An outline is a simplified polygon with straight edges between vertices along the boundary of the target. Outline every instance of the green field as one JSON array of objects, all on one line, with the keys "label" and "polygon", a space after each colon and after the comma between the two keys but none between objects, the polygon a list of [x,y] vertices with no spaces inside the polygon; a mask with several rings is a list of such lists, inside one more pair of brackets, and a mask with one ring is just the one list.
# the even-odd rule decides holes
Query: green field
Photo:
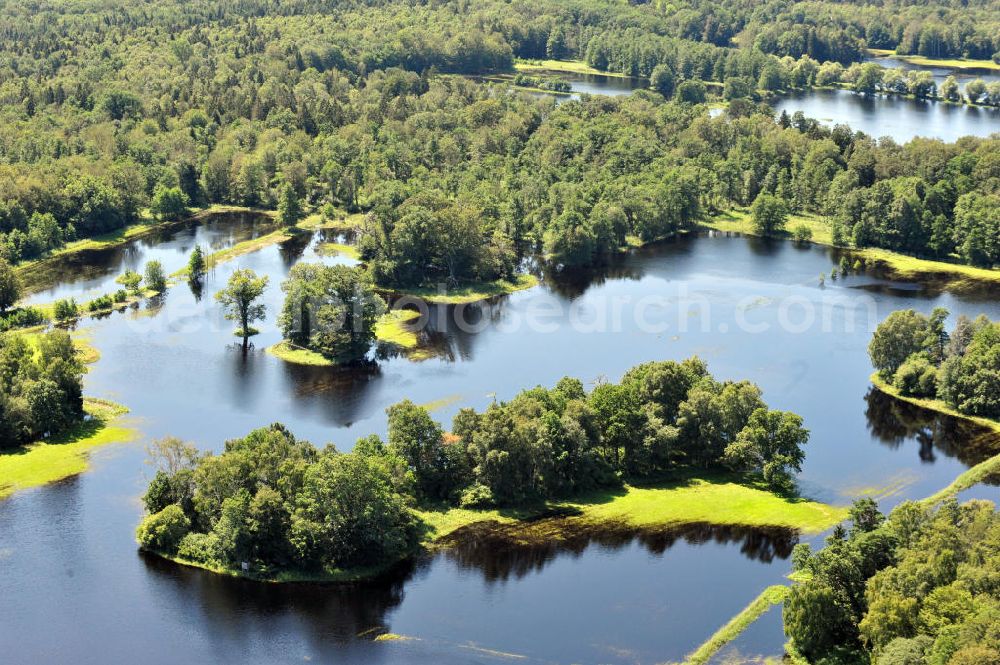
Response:
[{"label": "green field", "polygon": [[84,409],[92,418],[51,439],[6,451],[0,451],[0,499],[15,492],[57,481],[84,472],[89,466],[87,454],[95,448],[111,444],[128,442],[137,439],[138,433],[134,429],[121,424],[121,417],[128,411],[124,407],[104,400],[85,399]]},{"label": "green field", "polygon": [[535,287],[539,282],[538,278],[530,274],[520,274],[515,277],[513,281],[505,280],[499,280],[491,282],[479,282],[469,283],[441,290],[434,287],[410,287],[397,292],[401,295],[407,295],[417,297],[429,303],[436,304],[467,304],[477,302],[489,298]]},{"label": "green field", "polygon": [[539,72],[543,71],[606,76],[620,78],[634,78],[623,74],[599,70],[588,65],[584,61],[574,60],[559,60],[548,59],[544,60],[526,60],[515,62],[515,68],[520,72]]},{"label": "green field", "polygon": [[577,499],[555,503],[532,509],[482,511],[457,508],[438,511],[423,510],[416,513],[430,525],[433,538],[440,538],[464,526],[488,520],[511,523],[552,511],[569,512],[574,515],[565,519],[586,521],[593,524],[612,523],[639,529],[700,522],[719,525],[766,526],[790,528],[809,533],[819,533],[842,521],[847,515],[847,509],[804,499],[779,496],[761,487],[724,478],[702,479],[691,478],[644,487],[626,486],[620,489],[609,490]]},{"label": "green field", "polygon": [[[712,216],[701,223],[702,227],[717,231],[739,233],[745,235],[757,235],[753,227],[749,211],[740,209],[735,209]],[[785,229],[778,237],[792,239],[792,232],[797,226],[804,225],[812,231],[811,241],[818,244],[832,245],[832,236],[830,228],[826,221],[817,215],[806,213],[790,215],[786,224]]]}]

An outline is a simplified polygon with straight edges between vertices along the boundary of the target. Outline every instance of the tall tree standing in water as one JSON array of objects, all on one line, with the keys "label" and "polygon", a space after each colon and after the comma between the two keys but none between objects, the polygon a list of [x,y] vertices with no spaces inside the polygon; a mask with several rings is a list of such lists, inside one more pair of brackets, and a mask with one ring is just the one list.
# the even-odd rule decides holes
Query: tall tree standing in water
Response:
[{"label": "tall tree standing in water", "polygon": [[216,299],[226,308],[226,319],[238,322],[240,326],[236,332],[243,340],[244,348],[248,343],[248,339],[257,332],[251,325],[256,321],[264,319],[266,312],[266,305],[258,302],[267,287],[269,280],[267,276],[257,276],[253,270],[247,269],[238,269],[231,276],[226,287],[215,295]]}]

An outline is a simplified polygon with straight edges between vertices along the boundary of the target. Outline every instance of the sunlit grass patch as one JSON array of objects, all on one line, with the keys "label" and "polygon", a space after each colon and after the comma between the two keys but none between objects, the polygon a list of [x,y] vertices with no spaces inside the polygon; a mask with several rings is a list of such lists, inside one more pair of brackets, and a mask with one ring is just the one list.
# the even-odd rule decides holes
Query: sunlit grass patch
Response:
[{"label": "sunlit grass patch", "polygon": [[335,365],[334,361],[328,359],[321,354],[302,347],[299,347],[286,340],[280,342],[267,348],[266,352],[286,362],[302,365],[313,366],[331,366]]},{"label": "sunlit grass patch", "polygon": [[872,260],[882,262],[891,270],[894,275],[904,279],[925,276],[947,276],[952,286],[970,285],[976,283],[988,283],[1000,285],[1000,270],[976,267],[968,265],[923,259],[895,253],[888,250],[873,248],[867,248],[858,252],[867,260]]},{"label": "sunlit grass patch", "polygon": [[701,665],[707,662],[724,646],[736,638],[748,627],[774,605],[783,603],[788,594],[790,587],[783,585],[773,585],[768,587],[742,610],[685,659],[685,665]]},{"label": "sunlit grass patch", "polygon": [[[798,213],[789,215],[784,230],[776,237],[785,238],[791,238],[795,227],[802,226],[809,228],[811,235],[811,242],[822,244],[832,244],[832,234],[830,226],[826,220],[819,216],[809,213]],[[715,215],[701,223],[703,227],[718,231],[739,233],[745,235],[757,235],[752,222],[751,216],[748,210],[738,209],[733,209]]]},{"label": "sunlit grass patch", "polygon": [[14,492],[46,484],[81,473],[88,468],[87,452],[101,446],[132,441],[139,435],[136,431],[117,422],[128,410],[123,407],[107,400],[85,399],[84,408],[91,418],[50,439],[5,451],[0,451],[0,499]]},{"label": "sunlit grass patch", "polygon": [[842,521],[847,515],[847,509],[802,498],[780,496],[764,488],[725,479],[691,479],[654,486],[644,487],[626,486],[623,491],[589,499],[567,503],[580,509],[584,518],[596,521],[620,521],[639,528],[678,523],[700,522],[723,525],[764,526],[786,527],[810,533],[819,533]]},{"label": "sunlit grass patch", "polygon": [[332,242],[325,242],[318,245],[316,248],[317,253],[321,255],[342,255],[352,259],[358,260],[360,256],[357,246],[342,243]]},{"label": "sunlit grass patch", "polygon": [[763,488],[726,479],[686,479],[647,487],[626,486],[593,493],[576,499],[513,510],[477,510],[458,508],[437,510],[425,509],[416,511],[417,515],[426,522],[432,539],[442,538],[458,529],[478,522],[491,521],[511,523],[553,512],[572,514],[567,519],[582,520],[595,524],[618,524],[638,529],[696,523],[758,527],[783,527],[818,534],[847,518],[847,508],[800,498],[780,496]]},{"label": "sunlit grass patch", "polygon": [[515,63],[515,68],[519,71],[527,72],[536,71],[566,72],[570,73],[595,75],[619,78],[633,78],[624,74],[599,70],[579,60],[562,60],[547,59],[543,60],[523,60]]},{"label": "sunlit grass patch", "polygon": [[406,349],[416,348],[418,342],[416,333],[406,327],[406,324],[420,318],[420,311],[406,309],[395,309],[388,312],[380,317],[374,327],[375,337],[380,341],[394,344]]},{"label": "sunlit grass patch", "polygon": [[466,304],[480,301],[489,298],[535,287],[540,282],[536,276],[529,274],[519,274],[512,280],[498,280],[490,282],[474,282],[444,289],[439,289],[435,287],[411,287],[401,290],[400,293],[417,297],[434,304]]},{"label": "sunlit grass patch", "polygon": [[[363,224],[364,218],[364,213],[355,213],[345,214],[334,219],[325,219],[318,215],[314,215],[317,219],[316,228],[346,232],[357,230]],[[313,219],[313,217],[308,217],[306,221]]]}]

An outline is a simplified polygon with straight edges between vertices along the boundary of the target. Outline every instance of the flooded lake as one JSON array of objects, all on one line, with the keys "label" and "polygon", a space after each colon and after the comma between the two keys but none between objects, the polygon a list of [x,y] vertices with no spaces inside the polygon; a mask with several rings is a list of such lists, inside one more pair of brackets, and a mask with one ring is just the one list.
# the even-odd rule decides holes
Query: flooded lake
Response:
[{"label": "flooded lake", "polygon": [[[1000,108],[975,107],[931,101],[882,96],[864,97],[845,90],[817,90],[792,91],[775,99],[770,103],[777,113],[784,111],[790,115],[800,111],[808,117],[814,118],[827,125],[844,124],[877,138],[888,136],[903,144],[916,136],[939,138],[950,142],[967,135],[984,137],[1000,131]],[[647,80],[635,78],[558,73],[559,77],[571,82],[574,99],[583,93],[613,95],[629,94],[632,90],[649,86]],[[951,70],[920,67],[890,58],[878,58],[877,62],[886,67],[898,67],[906,69],[926,69],[932,72],[939,85]],[[981,78],[988,82],[1000,79],[1000,74],[985,72],[975,75],[961,74],[960,81],[962,85],[972,78]]]},{"label": "flooded lake", "polygon": [[[297,261],[351,262],[317,252],[323,231],[240,257],[209,272],[200,294],[181,284],[135,309],[81,325],[103,357],[85,378],[86,394],[126,403],[145,439],[173,434],[218,452],[224,441],[276,420],[285,423],[300,437],[349,449],[357,437],[386,431],[384,408],[404,398],[429,406],[446,427],[458,409],[510,398],[524,388],[576,375],[589,386],[644,361],[702,356],[717,377],[757,381],[771,407],[799,412],[812,432],[800,485],[808,496],[842,504],[861,494],[876,496],[884,508],[937,491],[970,465],[1000,450],[1000,441],[872,392],[866,346],[876,324],[895,309],[947,307],[953,314],[1000,316],[995,296],[960,296],[864,274],[818,284],[840,258],[831,249],[713,234],[636,250],[595,274],[543,274],[543,285],[480,305],[428,307],[418,326],[429,357],[418,362],[385,347],[377,351],[379,371],[362,373],[284,364],[263,350],[281,339],[274,322],[282,301],[280,283]],[[770,584],[781,583],[791,567],[787,557],[798,536],[786,532],[697,526],[640,533],[581,533],[556,545],[515,546],[489,532],[469,534],[457,547],[404,566],[379,581],[349,586],[266,586],[176,566],[138,553],[133,534],[141,512],[140,497],[151,474],[141,442],[96,450],[92,469],[82,476],[0,501],[0,651],[10,661],[250,663],[311,662],[386,663],[478,663],[510,660],[553,663],[650,663],[680,660]],[[233,270],[246,267],[269,276],[267,323],[245,355],[213,298]],[[245,237],[247,219],[217,219],[142,250],[168,267],[184,265],[193,237]],[[779,655],[784,642],[779,610],[772,610],[730,647],[744,654]],[[83,275],[53,285],[52,295],[82,296],[96,277]],[[129,260],[123,256],[104,263],[108,280]],[[983,484],[976,491],[997,497],[997,487]],[[409,639],[375,641],[384,632]]]},{"label": "flooded lake", "polygon": [[843,124],[876,138],[887,136],[902,144],[917,136],[939,138],[949,143],[967,135],[984,137],[1000,131],[1000,109],[953,104],[930,100],[921,100],[879,95],[865,97],[846,90],[827,90],[793,91],[774,100],[772,106],[778,113],[785,111],[790,115],[800,111],[808,117],[814,118],[827,125]]}]

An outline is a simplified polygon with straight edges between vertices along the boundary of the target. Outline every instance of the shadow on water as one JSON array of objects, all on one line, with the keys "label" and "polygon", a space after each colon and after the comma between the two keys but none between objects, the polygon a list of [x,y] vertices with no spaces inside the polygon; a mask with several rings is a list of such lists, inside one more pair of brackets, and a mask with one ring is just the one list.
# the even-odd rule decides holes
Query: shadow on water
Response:
[{"label": "shadow on water", "polygon": [[896,398],[872,387],[865,396],[867,407],[865,413],[870,431],[877,440],[894,449],[906,445],[912,440],[917,441],[919,458],[926,463],[933,463],[939,453],[955,458],[970,467],[1000,453],[1000,434],[973,422],[926,409]]},{"label": "shadow on water", "polygon": [[379,578],[364,583],[348,584],[332,584],[302,583],[272,584],[249,581],[176,564],[154,555],[138,551],[147,571],[165,588],[169,589],[181,599],[197,598],[200,602],[184,604],[200,608],[202,621],[214,632],[229,634],[248,613],[265,620],[291,613],[311,627],[310,633],[316,637],[323,637],[333,645],[340,645],[357,640],[374,638],[387,623],[387,615],[403,602],[405,585],[428,561],[405,562]]},{"label": "shadow on water", "polygon": [[463,568],[478,570],[488,582],[502,582],[539,572],[561,556],[579,557],[592,547],[607,551],[618,551],[637,542],[651,554],[660,556],[679,542],[696,545],[711,542],[719,544],[739,543],[741,554],[751,560],[769,563],[776,558],[787,559],[798,540],[797,532],[789,529],[715,525],[700,523],[638,529],[627,524],[609,523],[594,524],[580,519],[554,517],[523,523],[482,522],[459,529],[444,540],[447,547],[443,554]]}]

